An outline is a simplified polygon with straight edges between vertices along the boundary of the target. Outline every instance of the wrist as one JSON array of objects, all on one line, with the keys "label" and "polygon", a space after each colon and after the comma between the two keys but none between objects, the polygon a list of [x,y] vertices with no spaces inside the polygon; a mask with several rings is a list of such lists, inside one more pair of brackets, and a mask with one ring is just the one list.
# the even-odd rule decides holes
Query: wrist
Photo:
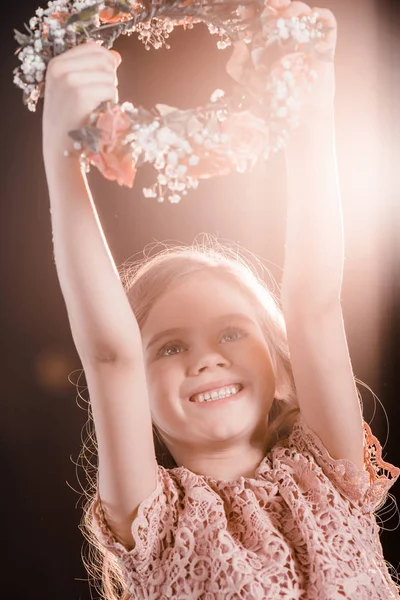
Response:
[{"label": "wrist", "polygon": [[69,184],[76,180],[80,180],[84,174],[84,169],[80,163],[78,154],[65,156],[65,148],[57,145],[49,145],[43,148],[43,157],[46,176],[49,185],[58,185],[62,182]]},{"label": "wrist", "polygon": [[304,149],[305,146],[310,145],[318,145],[334,141],[335,137],[335,120],[333,112],[329,113],[321,113],[303,120],[299,127],[290,131],[288,141],[285,149],[287,154],[290,154],[292,148],[298,151],[299,147]]}]

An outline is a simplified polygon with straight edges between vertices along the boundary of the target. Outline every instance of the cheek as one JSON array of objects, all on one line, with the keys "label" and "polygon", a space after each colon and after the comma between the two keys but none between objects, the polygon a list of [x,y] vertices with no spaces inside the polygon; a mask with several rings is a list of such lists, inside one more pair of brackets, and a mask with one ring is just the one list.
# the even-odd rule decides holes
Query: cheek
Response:
[{"label": "cheek", "polygon": [[176,365],[168,364],[166,360],[151,364],[146,373],[148,390],[151,409],[158,413],[166,410],[166,406],[171,403],[173,399],[178,393],[178,388],[179,370]]},{"label": "cheek", "polygon": [[265,342],[256,339],[253,340],[242,349],[242,351],[249,361],[256,366],[262,366],[264,370],[267,362],[269,365],[271,362],[270,355],[268,349],[265,344]]},{"label": "cheek", "polygon": [[275,376],[270,353],[264,342],[260,343],[254,343],[248,348],[246,353],[247,359],[251,368],[258,373],[264,381],[272,384],[270,385],[275,385]]}]

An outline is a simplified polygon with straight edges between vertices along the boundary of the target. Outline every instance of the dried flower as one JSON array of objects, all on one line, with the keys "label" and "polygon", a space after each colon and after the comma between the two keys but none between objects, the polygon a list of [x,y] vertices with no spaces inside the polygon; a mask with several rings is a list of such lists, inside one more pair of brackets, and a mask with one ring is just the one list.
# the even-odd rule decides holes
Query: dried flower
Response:
[{"label": "dried flower", "polygon": [[92,153],[90,157],[90,162],[100,170],[104,177],[110,180],[116,180],[119,185],[124,185],[132,188],[136,171],[134,162],[132,158],[132,152],[125,148],[121,150],[121,141],[130,130],[131,126],[131,121],[118,105],[112,107],[111,103],[107,103],[107,108],[98,118],[96,126],[101,132],[98,139],[99,149],[99,153]]},{"label": "dried flower", "polygon": [[[88,172],[92,164],[107,178],[132,188],[137,166],[149,161],[158,171],[156,184],[144,191],[146,197],[156,198],[161,203],[167,195],[170,202],[176,203],[191,189],[197,188],[199,179],[235,170],[242,172],[248,170],[259,157],[267,158],[284,147],[288,129],[297,125],[300,106],[300,89],[310,91],[315,75],[304,56],[310,55],[325,33],[316,12],[309,17],[287,19],[261,15],[260,1],[255,0],[243,9],[242,3],[229,0],[173,0],[153,0],[143,3],[132,0],[53,0],[46,9],[38,8],[26,27],[28,33],[14,32],[20,48],[16,51],[21,64],[14,72],[14,83],[23,90],[23,103],[33,112],[43,95],[47,65],[52,58],[90,39],[99,40],[109,50],[120,35],[136,33],[147,49],[169,47],[167,41],[176,25],[191,29],[195,23],[206,23],[210,33],[219,37],[216,47],[223,49],[240,40],[250,45],[251,66],[247,80],[239,83],[231,97],[226,97],[223,90],[216,90],[206,106],[185,111],[159,104],[152,112],[126,104],[104,103],[90,116],[86,127],[70,133],[80,160]],[[263,64],[270,47],[273,43],[293,46],[290,58],[273,64],[266,75]],[[303,43],[305,51],[302,60],[294,58],[293,52],[301,52]]]}]

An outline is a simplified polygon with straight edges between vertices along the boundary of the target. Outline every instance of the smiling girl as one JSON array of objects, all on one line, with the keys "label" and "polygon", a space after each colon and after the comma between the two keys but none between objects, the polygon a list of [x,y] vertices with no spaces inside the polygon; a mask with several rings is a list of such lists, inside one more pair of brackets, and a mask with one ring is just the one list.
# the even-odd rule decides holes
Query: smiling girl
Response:
[{"label": "smiling girl", "polygon": [[[83,44],[54,59],[49,65],[43,122],[43,148],[50,196],[55,260],[73,337],[86,374],[98,448],[98,471],[86,518],[87,531],[104,558],[103,572],[104,598],[174,600],[293,600],[394,599],[400,596],[385,563],[374,513],[383,503],[400,470],[382,460],[379,443],[363,419],[347,346],[340,300],[344,256],[340,196],[334,146],[334,63],[315,59],[319,77],[315,93],[304,101],[302,126],[292,134],[286,150],[289,198],[285,263],[281,300],[275,298],[244,258],[210,238],[205,244],[168,248],[134,267],[124,285],[106,243],[85,176],[77,160],[64,158],[68,130],[77,129],[102,101],[117,98],[117,55],[94,44]],[[265,8],[286,16],[310,15],[312,9],[300,1],[281,6],[274,0]],[[239,43],[227,69],[232,76],[241,79],[248,56]],[[337,30],[332,12],[313,8],[332,26],[327,48],[333,60]]]}]

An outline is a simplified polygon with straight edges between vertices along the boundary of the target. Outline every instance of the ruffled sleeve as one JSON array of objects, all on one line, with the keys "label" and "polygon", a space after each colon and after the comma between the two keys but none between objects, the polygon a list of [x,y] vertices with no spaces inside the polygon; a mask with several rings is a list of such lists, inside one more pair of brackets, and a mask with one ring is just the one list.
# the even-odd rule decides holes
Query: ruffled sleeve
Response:
[{"label": "ruffled sleeve", "polygon": [[167,469],[157,464],[157,483],[156,488],[151,495],[142,501],[138,508],[136,517],[132,520],[131,531],[135,546],[130,550],[116,537],[109,526],[97,491],[92,507],[92,521],[94,533],[100,544],[117,558],[127,570],[139,572],[145,570],[153,560],[160,556],[164,545],[168,543],[172,531],[178,517],[179,488]]},{"label": "ruffled sleeve", "polygon": [[364,432],[364,470],[359,469],[352,461],[345,459],[333,459],[319,437],[309,428],[301,413],[294,425],[289,441],[289,445],[294,446],[298,451],[311,453],[317,463],[338,491],[350,500],[358,504],[364,513],[375,511],[386,502],[388,490],[392,487],[400,474],[400,469],[382,460],[382,449],[379,441],[373,434],[369,425],[364,420],[363,424]]}]

